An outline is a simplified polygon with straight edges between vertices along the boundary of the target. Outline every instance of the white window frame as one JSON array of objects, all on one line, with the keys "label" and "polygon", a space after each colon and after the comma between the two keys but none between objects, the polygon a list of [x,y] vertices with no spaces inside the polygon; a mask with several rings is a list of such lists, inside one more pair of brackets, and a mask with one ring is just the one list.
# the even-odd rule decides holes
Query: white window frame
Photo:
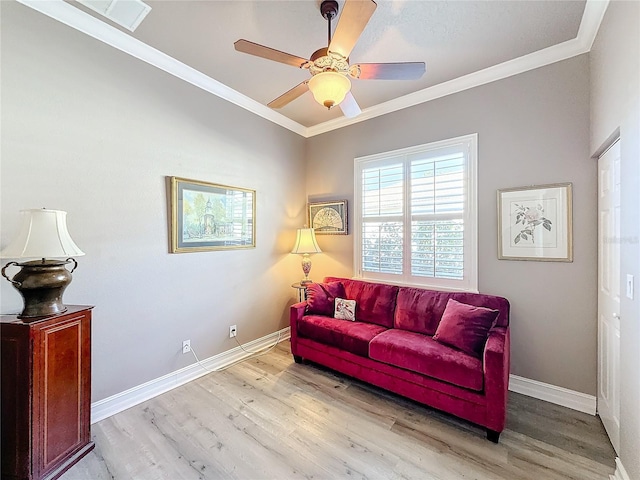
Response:
[{"label": "white window frame", "polygon": [[[478,269],[477,168],[478,156],[477,152],[478,134],[476,133],[377,154],[354,158],[354,260],[355,278],[393,284],[425,287],[440,290],[478,292]],[[411,246],[410,233],[411,220],[410,199],[410,185],[408,173],[410,162],[409,157],[434,150],[459,146],[465,153],[466,186],[463,217],[464,225],[464,247],[463,280],[415,276],[411,275],[409,254]],[[403,270],[402,275],[362,271],[362,173],[364,169],[399,161],[404,162],[405,166],[403,222],[404,239]]]}]

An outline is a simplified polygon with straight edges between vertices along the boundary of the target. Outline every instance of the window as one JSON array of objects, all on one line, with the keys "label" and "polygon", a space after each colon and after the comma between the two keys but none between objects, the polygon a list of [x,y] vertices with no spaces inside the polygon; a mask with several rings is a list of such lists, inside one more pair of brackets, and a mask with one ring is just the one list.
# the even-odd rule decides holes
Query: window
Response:
[{"label": "window", "polygon": [[355,159],[355,254],[356,276],[360,278],[409,285],[413,284],[443,289],[477,291],[477,237],[476,190],[477,134],[452,139]]}]

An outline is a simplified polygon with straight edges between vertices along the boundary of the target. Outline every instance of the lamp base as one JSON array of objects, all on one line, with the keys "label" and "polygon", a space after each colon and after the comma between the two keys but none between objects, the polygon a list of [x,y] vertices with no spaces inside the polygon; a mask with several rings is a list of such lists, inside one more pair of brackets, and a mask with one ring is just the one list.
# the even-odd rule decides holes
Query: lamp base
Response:
[{"label": "lamp base", "polygon": [[[72,280],[71,272],[64,267],[71,262],[78,266],[74,259],[60,260],[49,260],[41,259],[22,263],[10,262],[2,269],[2,275],[10,281],[23,297],[24,303],[24,309],[17,317],[21,319],[32,319],[55,315],[65,312],[67,308],[62,301],[63,292]],[[22,268],[11,280],[5,273],[5,269],[12,265]]]},{"label": "lamp base", "polygon": [[305,278],[299,283],[302,285],[313,283],[309,278],[309,274],[311,269],[312,263],[310,257],[308,253],[304,253],[306,254],[303,254],[302,262],[302,268],[305,275]]}]

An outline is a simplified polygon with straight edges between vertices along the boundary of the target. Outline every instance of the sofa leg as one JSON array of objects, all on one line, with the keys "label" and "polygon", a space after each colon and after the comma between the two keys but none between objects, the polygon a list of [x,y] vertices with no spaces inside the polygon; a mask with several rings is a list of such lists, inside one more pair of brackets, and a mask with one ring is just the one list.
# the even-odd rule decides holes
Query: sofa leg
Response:
[{"label": "sofa leg", "polygon": [[486,432],[487,439],[492,442],[497,444],[499,441],[500,432],[495,431],[493,430],[487,429]]},{"label": "sofa leg", "polygon": [[293,355],[293,356],[295,363],[300,364],[303,362],[303,358],[301,356],[297,355]]}]

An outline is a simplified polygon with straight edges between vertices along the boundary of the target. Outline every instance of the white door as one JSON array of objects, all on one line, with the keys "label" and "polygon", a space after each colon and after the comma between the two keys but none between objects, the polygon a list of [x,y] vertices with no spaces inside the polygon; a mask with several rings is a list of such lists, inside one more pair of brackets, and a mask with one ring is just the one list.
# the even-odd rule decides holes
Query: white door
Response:
[{"label": "white door", "polygon": [[598,382],[597,409],[615,450],[619,453],[620,380],[619,372],[620,326],[620,156],[620,142],[616,141],[598,160],[599,179],[598,184],[598,211],[599,215],[598,238]]}]

